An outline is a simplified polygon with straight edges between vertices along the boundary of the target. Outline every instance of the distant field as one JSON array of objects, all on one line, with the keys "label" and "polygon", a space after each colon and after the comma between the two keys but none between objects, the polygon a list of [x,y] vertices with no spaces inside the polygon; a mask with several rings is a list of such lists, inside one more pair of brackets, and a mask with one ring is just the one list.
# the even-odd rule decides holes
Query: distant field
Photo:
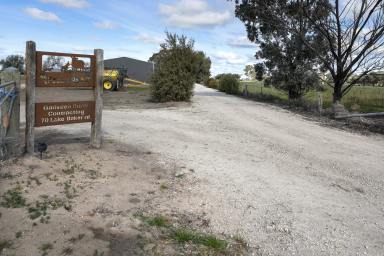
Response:
[{"label": "distant field", "polygon": [[[360,86],[355,86],[347,95],[343,97],[342,103],[344,104],[347,109],[362,112],[364,113],[369,112],[384,112],[384,87]],[[262,82],[256,81],[242,81],[240,90],[243,91],[243,90],[247,84],[249,93],[268,95],[272,98],[278,99],[283,102],[288,102],[288,97],[285,92],[272,87],[270,88],[262,87]],[[332,88],[329,88],[325,91],[321,92],[323,97],[323,104],[324,108],[331,107],[332,103]],[[305,99],[312,103],[316,104],[318,92],[312,90],[304,95],[304,99]]]}]

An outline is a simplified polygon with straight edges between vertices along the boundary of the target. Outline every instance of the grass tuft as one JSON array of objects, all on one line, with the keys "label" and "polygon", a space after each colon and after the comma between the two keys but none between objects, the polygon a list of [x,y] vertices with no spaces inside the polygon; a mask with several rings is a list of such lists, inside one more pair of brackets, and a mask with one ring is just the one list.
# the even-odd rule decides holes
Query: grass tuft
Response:
[{"label": "grass tuft", "polygon": [[184,228],[178,228],[180,229],[176,229],[172,235],[172,238],[179,243],[185,243],[189,242],[206,246],[216,250],[217,251],[223,251],[227,248],[228,242],[224,240],[219,239],[214,236],[196,232],[196,231]]},{"label": "grass tuft", "polygon": [[19,186],[18,186],[14,188],[6,191],[4,195],[2,196],[3,200],[0,204],[2,206],[6,208],[21,208],[25,206],[26,204],[26,199],[23,197],[22,192],[22,188]]}]

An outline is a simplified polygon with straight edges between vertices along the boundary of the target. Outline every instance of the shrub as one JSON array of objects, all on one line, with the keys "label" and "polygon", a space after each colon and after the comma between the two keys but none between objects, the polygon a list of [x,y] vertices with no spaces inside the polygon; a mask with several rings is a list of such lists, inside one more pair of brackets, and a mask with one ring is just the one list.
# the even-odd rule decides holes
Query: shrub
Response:
[{"label": "shrub", "polygon": [[222,74],[221,76],[220,74],[219,86],[219,90],[226,93],[231,94],[237,94],[239,93],[240,83],[238,77],[238,75],[234,74]]},{"label": "shrub", "polygon": [[218,80],[217,80],[213,78],[209,78],[209,79],[205,81],[205,86],[210,87],[208,88],[218,89]]},{"label": "shrub", "polygon": [[161,45],[161,50],[149,59],[155,63],[155,69],[151,79],[152,88],[151,89],[153,100],[158,102],[177,101],[188,101],[192,97],[194,85],[196,78],[194,63],[195,57],[195,53],[193,49],[194,45],[194,40],[189,40],[184,36],[179,36],[175,34],[166,33],[167,38],[165,43]]}]

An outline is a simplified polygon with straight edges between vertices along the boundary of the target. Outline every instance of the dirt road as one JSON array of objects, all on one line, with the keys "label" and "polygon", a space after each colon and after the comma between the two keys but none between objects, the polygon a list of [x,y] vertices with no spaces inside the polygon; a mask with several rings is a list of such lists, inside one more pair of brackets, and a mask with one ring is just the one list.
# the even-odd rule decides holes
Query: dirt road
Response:
[{"label": "dirt road", "polygon": [[[198,85],[192,103],[162,108],[133,108],[115,105],[112,110],[104,110],[103,122],[105,137],[140,147],[160,155],[164,162],[175,162],[189,172],[185,177],[191,181],[183,191],[165,199],[158,199],[158,209],[201,214],[210,219],[210,226],[216,233],[239,234],[247,240],[255,253],[266,255],[384,255],[384,151],[384,140],[382,136],[365,136],[322,126],[315,122],[276,107],[226,95]],[[88,126],[67,126],[62,129],[83,129],[84,135],[90,131]]]},{"label": "dirt road", "polygon": [[162,154],[164,158],[176,161],[194,171],[199,182],[193,184],[182,194],[175,195],[173,200],[161,204],[165,210],[169,207],[192,212],[206,213],[215,231],[243,235],[258,252],[275,255],[384,255],[384,145],[383,136],[363,136],[325,127],[284,110],[226,95],[197,85],[192,105],[181,108],[105,111],[104,127],[107,135],[131,143],[136,144]]}]

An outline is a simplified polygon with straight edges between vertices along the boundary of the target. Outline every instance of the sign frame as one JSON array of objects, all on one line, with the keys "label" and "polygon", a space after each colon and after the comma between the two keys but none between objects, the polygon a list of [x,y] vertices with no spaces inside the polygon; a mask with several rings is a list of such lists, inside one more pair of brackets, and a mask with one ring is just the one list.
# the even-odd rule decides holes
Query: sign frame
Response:
[{"label": "sign frame", "polygon": [[[103,73],[104,69],[103,56],[103,49],[94,49],[94,55],[79,54],[52,52],[36,51],[36,43],[29,40],[26,44],[26,55],[25,59],[26,67],[26,118],[25,141],[25,152],[28,154],[34,154],[35,148],[35,127],[76,123],[91,122],[91,131],[90,146],[94,148],[100,148],[102,143],[102,129],[103,89]],[[76,94],[76,88],[92,90],[93,101],[86,99],[78,101],[66,101],[60,100],[57,102],[50,100],[46,102],[36,102],[36,87],[41,88],[58,88],[72,90]],[[55,78],[67,80],[57,82],[56,80],[45,82],[43,80],[42,75],[46,75],[46,71],[42,71],[42,55],[71,57],[72,61],[71,65],[76,68],[80,68],[80,70],[62,71],[56,72]],[[81,116],[77,116],[77,112],[66,113],[62,112],[56,113],[58,115],[70,115],[64,120],[50,123],[50,119],[43,125],[40,121],[36,121],[37,117],[42,117],[41,104],[58,106],[68,104],[84,103],[88,102],[88,109],[84,104],[84,109],[81,109]],[[90,62],[89,71],[84,69],[84,61],[82,66],[78,58],[90,58]],[[88,81],[83,81],[81,76],[88,72]],[[73,77],[77,77],[78,81],[67,81]],[[78,62],[73,64],[74,59]]]}]

